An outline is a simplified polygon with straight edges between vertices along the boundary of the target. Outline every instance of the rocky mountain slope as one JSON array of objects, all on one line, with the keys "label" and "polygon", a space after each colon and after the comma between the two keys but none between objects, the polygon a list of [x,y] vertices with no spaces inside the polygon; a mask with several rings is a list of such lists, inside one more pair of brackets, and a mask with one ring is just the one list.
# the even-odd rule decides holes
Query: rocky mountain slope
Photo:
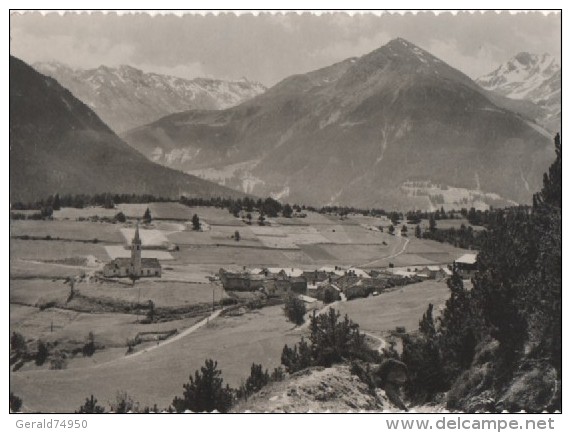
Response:
[{"label": "rocky mountain slope", "polygon": [[484,88],[512,99],[532,102],[544,110],[543,116],[538,118],[537,120],[554,131],[559,131],[561,122],[561,67],[555,58],[548,54],[539,55],[521,52],[488,74],[475,80]]},{"label": "rocky mountain slope", "polygon": [[191,109],[223,109],[236,105],[267,90],[262,84],[245,79],[238,81],[227,81],[204,78],[188,79],[153,73],[146,73],[138,69],[125,65],[115,68],[101,66],[95,69],[74,69],[57,62],[41,62],[33,65],[36,70],[55,79],[89,107],[109,126],[116,132],[122,132],[151,122],[170,114]]},{"label": "rocky mountain slope", "polygon": [[22,61],[10,56],[10,202],[35,200],[55,193],[86,194],[109,192],[119,193],[152,194],[165,197],[196,196],[240,196],[241,194],[216,184],[153,163],[124,142],[100,120],[95,113],[54,80],[39,73]]},{"label": "rocky mountain slope", "polygon": [[156,162],[196,174],[223,184],[261,195],[271,194],[278,199],[315,204],[346,204],[367,207],[376,206],[390,208],[432,208],[447,204],[467,206],[473,203],[500,205],[511,202],[530,203],[532,194],[540,185],[543,173],[553,158],[550,134],[532,121],[505,108],[507,99],[499,96],[492,102],[488,93],[468,77],[422,49],[402,39],[396,39],[361,58],[352,58],[319,70],[287,78],[264,93],[236,107],[217,111],[190,111],[174,114],[122,135],[128,143]]}]

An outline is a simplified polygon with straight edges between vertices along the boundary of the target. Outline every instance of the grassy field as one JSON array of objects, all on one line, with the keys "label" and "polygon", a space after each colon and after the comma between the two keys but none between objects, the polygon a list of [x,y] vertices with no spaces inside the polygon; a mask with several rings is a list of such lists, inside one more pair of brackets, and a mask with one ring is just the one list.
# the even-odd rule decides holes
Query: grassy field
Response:
[{"label": "grassy field", "polygon": [[300,339],[298,332],[292,330],[292,324],[286,321],[280,307],[271,307],[238,317],[222,318],[173,344],[133,358],[123,357],[109,363],[100,363],[58,371],[47,370],[11,372],[11,386],[23,400],[28,410],[43,411],[68,412],[78,408],[91,393],[103,404],[112,401],[117,391],[124,390],[143,406],[156,403],[161,407],[166,407],[171,403],[174,396],[183,394],[182,384],[188,382],[188,377],[203,365],[206,358],[216,359],[226,382],[236,387],[248,376],[252,362],[260,363],[269,370],[279,365],[281,353],[284,344],[292,345]]},{"label": "grassy field", "polygon": [[434,304],[436,312],[440,309],[451,293],[445,282],[428,281],[410,285],[373,297],[363,298],[337,304],[337,307],[342,314],[346,314],[355,322],[359,324],[362,330],[381,336],[398,326],[403,326],[409,331],[417,329],[419,321],[430,303]]},{"label": "grassy field", "polygon": [[44,237],[49,236],[53,239],[58,238],[76,240],[86,240],[91,241],[96,238],[99,242],[122,242],[123,240],[120,231],[122,225],[105,223],[82,221],[64,221],[54,220],[50,221],[34,220],[18,220],[10,222],[10,236],[17,236]]},{"label": "grassy field", "polygon": [[119,209],[106,209],[102,207],[87,207],[82,209],[72,208],[62,208],[53,212],[53,218],[59,220],[75,220],[79,218],[88,218],[97,216],[100,217],[104,217],[113,218],[119,211]]},{"label": "grassy field", "polygon": [[111,298],[131,302],[137,302],[140,296],[141,303],[151,299],[157,307],[165,307],[189,305],[200,303],[207,303],[212,302],[213,292],[216,301],[227,296],[223,288],[214,284],[204,283],[202,284],[171,281],[142,279],[133,286],[129,284],[119,284],[111,282],[105,282],[101,284],[82,284],[77,287],[84,295],[92,297],[100,297]]}]

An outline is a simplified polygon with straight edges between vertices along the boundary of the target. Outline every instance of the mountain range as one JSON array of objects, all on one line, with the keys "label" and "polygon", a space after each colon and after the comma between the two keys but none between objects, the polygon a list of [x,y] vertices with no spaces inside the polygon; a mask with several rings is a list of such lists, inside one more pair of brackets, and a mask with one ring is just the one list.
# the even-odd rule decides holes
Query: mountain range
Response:
[{"label": "mountain range", "polygon": [[555,58],[547,53],[540,55],[521,52],[488,74],[477,79],[476,82],[484,88],[512,99],[532,102],[542,109],[543,113],[538,113],[537,121],[553,131],[560,131],[561,127],[561,67]]},{"label": "mountain range", "polygon": [[181,195],[194,196],[242,196],[242,194],[211,182],[155,164],[121,140],[91,109],[80,101],[54,79],[41,74],[19,59],[10,56],[10,98],[9,102],[10,118],[9,128],[10,150],[10,199],[12,203],[19,201],[27,202],[46,197],[51,194],[88,194],[108,192],[117,193],[152,194],[158,196],[177,198]]},{"label": "mountain range", "polygon": [[364,207],[379,206],[390,208],[433,208],[442,205],[499,205],[509,203],[530,203],[533,192],[540,188],[543,174],[554,158],[551,134],[532,120],[520,108],[534,103],[514,100],[484,89],[467,76],[414,44],[399,38],[360,58],[352,58],[318,70],[288,77],[265,92],[237,106],[221,110],[191,110],[170,115],[121,135],[126,141],[153,161],[216,181],[227,186],[258,195],[271,195],[278,199],[318,205],[347,204]]},{"label": "mountain range", "polygon": [[227,81],[205,78],[187,79],[154,73],[148,73],[136,68],[124,65],[114,68],[103,66],[93,69],[75,69],[57,62],[40,62],[32,64],[34,68],[43,74],[55,79],[94,111],[110,128],[119,133],[153,121],[170,114],[191,109],[222,109],[236,105],[261,93],[267,89],[262,84],[244,79],[237,81]]}]

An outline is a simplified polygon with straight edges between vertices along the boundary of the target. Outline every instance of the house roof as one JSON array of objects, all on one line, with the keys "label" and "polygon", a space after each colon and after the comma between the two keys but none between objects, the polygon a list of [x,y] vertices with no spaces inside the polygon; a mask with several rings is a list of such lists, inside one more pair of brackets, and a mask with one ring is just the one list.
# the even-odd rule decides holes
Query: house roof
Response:
[{"label": "house roof", "polygon": [[456,263],[471,264],[475,264],[476,260],[477,254],[471,254],[467,253],[469,254],[465,254],[456,260]]},{"label": "house roof", "polygon": [[352,267],[347,271],[351,271],[354,272],[356,276],[363,277],[368,277],[370,276],[368,273],[361,269],[353,267]]},{"label": "house roof", "polygon": [[431,271],[440,271],[441,269],[441,267],[440,266],[436,266],[432,265],[433,266],[427,266],[426,268]]},{"label": "house roof", "polygon": [[301,269],[295,268],[289,268],[269,267],[271,268],[267,268],[269,272],[273,274],[277,274],[281,272],[282,271],[289,277],[298,277],[303,275],[303,271]]},{"label": "house roof", "polygon": [[298,295],[298,298],[307,303],[312,303],[317,301],[318,300],[314,298],[309,296],[303,295]]}]

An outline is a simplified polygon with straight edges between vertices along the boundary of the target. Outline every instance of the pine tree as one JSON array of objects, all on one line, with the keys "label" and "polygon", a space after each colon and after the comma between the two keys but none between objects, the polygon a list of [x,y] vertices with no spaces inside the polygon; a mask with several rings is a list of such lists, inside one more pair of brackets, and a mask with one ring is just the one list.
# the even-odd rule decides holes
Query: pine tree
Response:
[{"label": "pine tree", "polygon": [[190,376],[190,382],[183,385],[184,390],[182,398],[176,396],[173,402],[173,406],[177,412],[184,412],[186,409],[194,412],[212,412],[216,410],[223,413],[228,412],[232,406],[233,396],[232,391],[228,385],[224,386],[221,371],[217,369],[217,362],[207,358],[203,367],[195,372],[194,378]]},{"label": "pine tree", "polygon": [[301,300],[293,293],[290,291],[286,296],[284,307],[284,313],[289,320],[297,325],[301,325],[305,321],[304,317],[306,313],[305,303]]},{"label": "pine tree", "polygon": [[104,413],[104,407],[101,406],[97,404],[98,401],[92,394],[89,399],[87,397],[85,403],[74,413],[85,414],[93,414]]},{"label": "pine tree", "polygon": [[193,230],[195,231],[199,231],[200,229],[200,220],[197,214],[194,214],[192,218],[192,222]]},{"label": "pine tree", "polygon": [[142,221],[147,224],[151,222],[152,220],[152,218],[151,213],[149,208],[147,208],[143,216]]}]

